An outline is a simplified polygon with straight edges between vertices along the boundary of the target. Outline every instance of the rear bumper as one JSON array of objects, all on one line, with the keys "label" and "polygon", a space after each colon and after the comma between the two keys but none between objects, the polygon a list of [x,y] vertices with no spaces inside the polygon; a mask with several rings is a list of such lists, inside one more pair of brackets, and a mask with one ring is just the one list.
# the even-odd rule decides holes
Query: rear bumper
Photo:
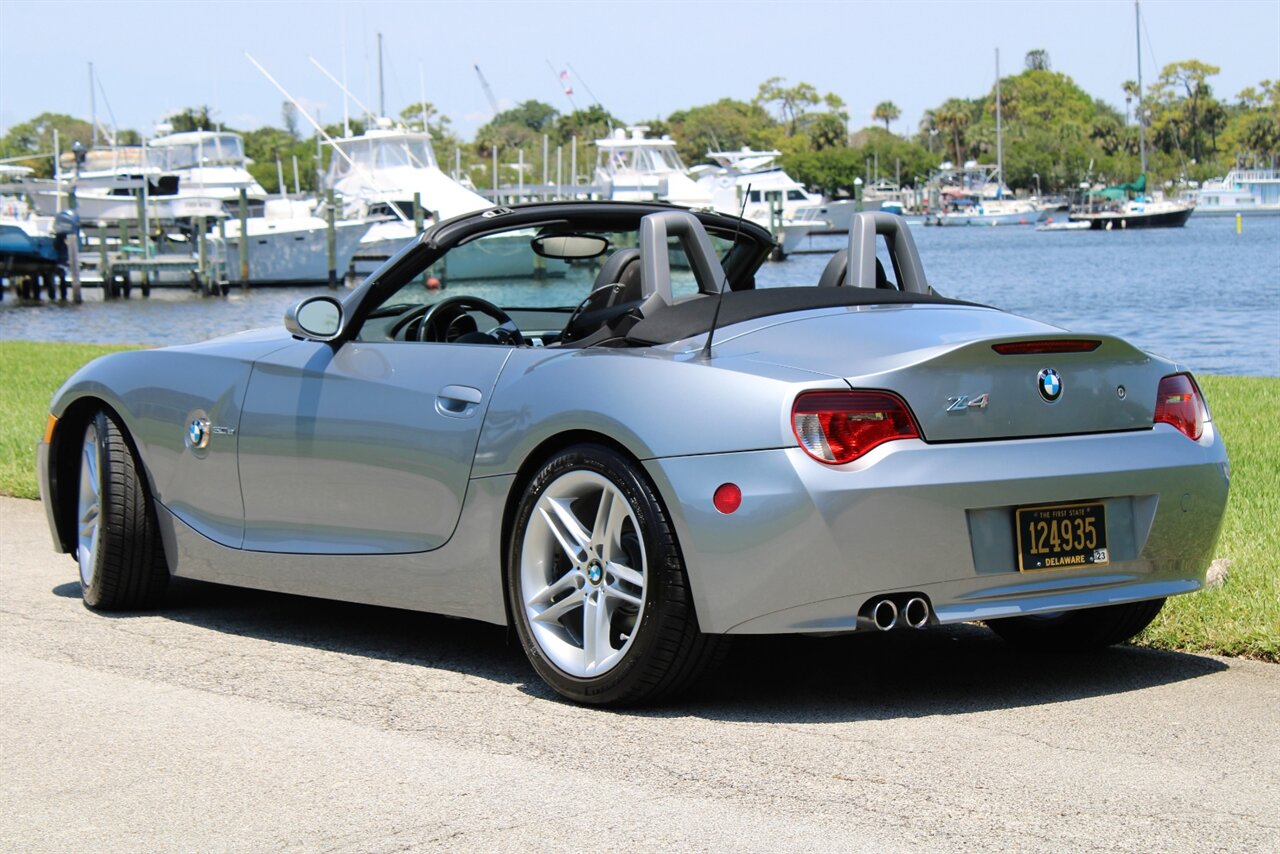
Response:
[{"label": "rear bumper", "polygon": [[[1224,445],[1211,422],[1196,443],[1163,424],[1149,431],[1067,437],[937,445],[910,440],[887,443],[852,465],[832,467],[817,463],[797,448],[653,460],[645,464],[667,502],[686,562],[702,630],[714,633],[846,632],[866,626],[865,605],[884,594],[921,593],[930,601],[936,622],[947,623],[1071,609],[1162,597],[1198,590],[1213,554],[1227,500],[1229,476]],[[1012,513],[1018,505],[1096,500],[1105,502],[1111,562],[1104,566],[1025,573],[1018,572]],[[736,482],[743,492],[742,508],[728,517],[715,510],[711,498],[717,485]]]}]

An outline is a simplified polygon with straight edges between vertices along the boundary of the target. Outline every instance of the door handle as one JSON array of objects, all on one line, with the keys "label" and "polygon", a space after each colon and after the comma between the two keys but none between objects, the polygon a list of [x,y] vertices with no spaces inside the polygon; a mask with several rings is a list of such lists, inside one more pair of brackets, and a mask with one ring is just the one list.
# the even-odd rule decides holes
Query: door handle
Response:
[{"label": "door handle", "polygon": [[436,398],[436,409],[442,415],[450,417],[464,418],[473,415],[483,398],[482,392],[478,389],[469,386],[459,385],[450,385],[441,389]]}]

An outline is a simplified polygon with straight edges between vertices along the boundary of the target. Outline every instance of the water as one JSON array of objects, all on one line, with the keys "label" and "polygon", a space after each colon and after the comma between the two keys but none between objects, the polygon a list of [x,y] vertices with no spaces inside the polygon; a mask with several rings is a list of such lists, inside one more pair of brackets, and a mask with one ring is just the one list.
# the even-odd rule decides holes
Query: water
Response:
[{"label": "water", "polygon": [[[1029,227],[912,229],[931,284],[945,295],[994,306],[1078,331],[1114,335],[1204,373],[1280,376],[1280,216],[1246,219],[1243,234],[1235,235],[1233,218],[1192,218],[1185,228],[1108,232],[1036,232]],[[280,324],[285,308],[320,288],[281,288],[234,292],[226,298],[205,298],[184,289],[156,289],[150,298],[101,302],[99,289],[86,290],[85,305],[20,305],[9,293],[0,305],[0,339],[166,344],[187,343],[247,329]],[[821,254],[795,255],[783,262],[766,264],[756,278],[760,287],[816,282],[831,252],[844,245],[844,237],[811,237],[810,248],[826,250]],[[498,304],[547,304],[557,287],[565,290],[563,304],[576,303],[583,285],[554,282],[493,285]],[[474,289],[476,294],[493,299],[494,293]]]}]

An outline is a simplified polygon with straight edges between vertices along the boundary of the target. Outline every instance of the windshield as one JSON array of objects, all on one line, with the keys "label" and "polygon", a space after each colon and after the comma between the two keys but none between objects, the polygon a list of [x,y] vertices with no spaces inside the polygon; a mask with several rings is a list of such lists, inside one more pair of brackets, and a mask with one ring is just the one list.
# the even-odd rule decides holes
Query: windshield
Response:
[{"label": "windshield", "polygon": [[188,169],[200,166],[226,165],[243,166],[245,158],[242,140],[237,136],[229,134],[204,137],[198,140],[157,146],[163,153],[163,167],[169,170]]},{"label": "windshield", "polygon": [[[465,296],[479,297],[503,308],[570,309],[579,305],[598,284],[597,279],[606,261],[617,251],[638,246],[638,230],[576,230],[582,234],[590,233],[608,240],[609,248],[597,258],[566,260],[540,257],[533,252],[530,241],[541,233],[538,229],[528,228],[484,236],[454,248],[383,301],[373,312],[372,317],[388,316],[412,307],[432,304],[446,297]],[[690,296],[698,292],[698,285],[682,246],[673,236],[668,248],[673,290],[675,298]],[[732,241],[711,234],[712,246],[721,259],[732,245]]]},{"label": "windshield", "polygon": [[684,172],[684,167],[673,146],[643,146],[613,149],[601,148],[600,153],[601,166],[610,174],[621,172],[662,173],[674,171]]},{"label": "windshield", "polygon": [[344,140],[337,142],[337,147],[351,159],[350,165],[341,155],[335,155],[333,162],[334,172],[338,175],[346,174],[353,166],[365,170],[373,170],[406,167],[423,169],[436,165],[429,141],[424,137],[411,137],[404,136],[384,139],[372,139]]}]

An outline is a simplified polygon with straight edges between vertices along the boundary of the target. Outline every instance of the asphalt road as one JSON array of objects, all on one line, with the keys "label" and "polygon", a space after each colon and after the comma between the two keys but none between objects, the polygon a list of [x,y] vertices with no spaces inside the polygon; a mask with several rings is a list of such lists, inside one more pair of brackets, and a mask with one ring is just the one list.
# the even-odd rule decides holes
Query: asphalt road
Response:
[{"label": "asphalt road", "polygon": [[80,604],[72,560],[52,553],[39,504],[0,498],[0,851],[327,851],[623,849],[767,850],[1280,851],[1280,666],[1126,648],[1090,657],[1020,656],[976,626],[827,640],[747,639],[695,695],[665,708],[614,714],[569,706],[550,695],[500,628],[398,611],[181,582],[165,612],[120,616],[95,615]]}]

